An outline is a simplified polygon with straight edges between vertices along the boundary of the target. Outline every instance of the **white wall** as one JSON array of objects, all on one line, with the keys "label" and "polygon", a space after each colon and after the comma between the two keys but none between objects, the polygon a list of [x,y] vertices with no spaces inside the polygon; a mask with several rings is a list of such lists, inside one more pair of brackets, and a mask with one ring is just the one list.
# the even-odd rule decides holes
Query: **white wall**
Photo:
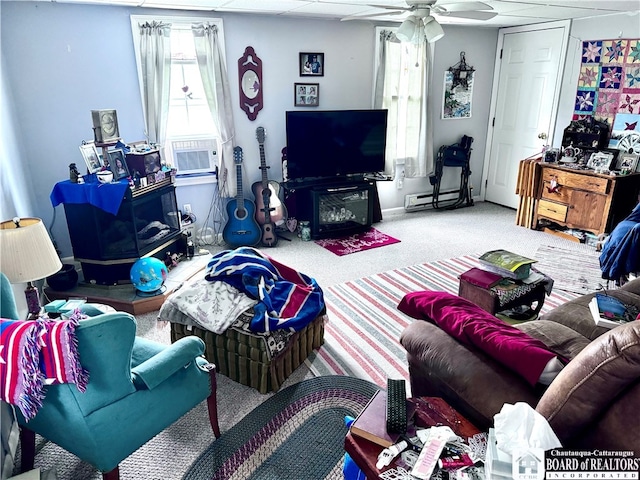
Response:
[{"label": "white wall", "polygon": [[[31,215],[40,216],[49,226],[54,214],[48,197],[56,182],[67,179],[69,162],[83,163],[78,148],[82,140],[92,139],[90,110],[108,108],[117,109],[121,137],[126,141],[143,140],[143,121],[129,19],[130,14],[178,14],[174,11],[159,11],[137,8],[40,2],[3,1],[0,32],[6,90],[15,107],[11,120],[21,152],[11,156],[13,164],[22,166],[34,200]],[[258,146],[255,136],[256,126],[264,126],[267,133],[265,152],[272,179],[281,179],[281,149],[285,146],[284,111],[293,108],[293,83],[308,79],[298,75],[298,52],[316,51],[325,53],[326,75],[314,78],[320,85],[320,109],[367,108],[371,107],[375,29],[374,23],[346,22],[223,13],[228,71],[231,80],[237,141],[244,151],[246,187],[260,178]],[[445,27],[446,36],[435,45],[434,87],[437,103],[434,107],[435,127],[434,152],[442,145],[456,142],[464,134],[474,136],[472,171],[477,186],[481,174],[488,113],[497,33],[495,28]],[[477,68],[472,119],[441,121],[439,115],[444,70],[458,62],[461,50],[466,51],[467,63]],[[250,122],[238,106],[237,60],[247,46],[252,46],[263,62],[263,81],[265,104],[256,121]],[[406,179],[404,190],[398,191],[390,181],[380,185],[382,209],[402,207],[405,194],[432,190],[426,179]],[[190,203],[199,219],[206,218],[213,190],[210,186],[179,187],[178,204]],[[52,233],[64,256],[71,255],[63,206],[58,206]],[[190,16],[204,16],[203,12],[185,12]],[[0,131],[3,143],[6,131]]]}]

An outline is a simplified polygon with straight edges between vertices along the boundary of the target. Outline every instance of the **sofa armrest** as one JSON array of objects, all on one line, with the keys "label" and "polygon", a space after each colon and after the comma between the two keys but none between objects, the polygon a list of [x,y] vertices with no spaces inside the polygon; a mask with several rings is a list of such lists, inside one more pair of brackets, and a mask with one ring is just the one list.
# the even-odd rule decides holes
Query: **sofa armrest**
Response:
[{"label": "sofa armrest", "polygon": [[485,429],[493,425],[493,416],[500,411],[504,403],[513,403],[523,401],[535,406],[542,393],[541,386],[532,387],[523,378],[473,346],[462,344],[435,325],[426,321],[416,320],[401,333],[400,342],[407,351],[412,396],[440,396],[481,429]]},{"label": "sofa armrest", "polygon": [[198,357],[204,354],[205,348],[204,342],[199,338],[194,336],[190,336],[181,339],[172,344],[157,354],[132,369],[131,373],[134,385],[139,389],[147,389],[151,390],[159,385],[179,370],[194,361]]},{"label": "sofa armrest", "polygon": [[590,343],[564,368],[552,383],[536,407],[538,412],[545,416],[563,444],[569,445],[580,435],[582,431],[599,419],[613,403],[617,402],[621,395],[637,383],[640,376],[640,321],[634,321],[611,330]]}]

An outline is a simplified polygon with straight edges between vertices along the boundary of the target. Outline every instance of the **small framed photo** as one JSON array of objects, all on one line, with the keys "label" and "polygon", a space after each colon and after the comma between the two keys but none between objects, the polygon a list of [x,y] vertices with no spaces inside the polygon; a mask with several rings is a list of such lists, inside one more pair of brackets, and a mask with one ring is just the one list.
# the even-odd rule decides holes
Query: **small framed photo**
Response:
[{"label": "small framed photo", "polygon": [[114,150],[109,150],[107,154],[109,158],[109,167],[113,174],[113,180],[116,181],[130,176],[125,157],[125,152],[121,149],[112,149]]},{"label": "small framed photo", "polygon": [[88,172],[92,174],[97,172],[102,168],[102,164],[95,144],[94,142],[83,142],[83,144],[79,147],[84,160],[87,167]]},{"label": "small framed photo", "polygon": [[294,83],[294,106],[311,107],[315,107],[319,106],[319,83]]},{"label": "small framed photo", "polygon": [[600,172],[610,170],[613,159],[613,154],[606,152],[595,152],[591,154],[591,155],[587,163],[587,168],[593,169]]},{"label": "small framed photo", "polygon": [[317,53],[301,52],[299,55],[299,68],[300,76],[324,76],[324,71],[325,67],[324,60],[324,53]]},{"label": "small framed photo", "polygon": [[620,153],[618,158],[617,165],[617,170],[623,171],[627,173],[634,173],[638,170],[639,164],[639,158],[638,154],[632,153]]}]

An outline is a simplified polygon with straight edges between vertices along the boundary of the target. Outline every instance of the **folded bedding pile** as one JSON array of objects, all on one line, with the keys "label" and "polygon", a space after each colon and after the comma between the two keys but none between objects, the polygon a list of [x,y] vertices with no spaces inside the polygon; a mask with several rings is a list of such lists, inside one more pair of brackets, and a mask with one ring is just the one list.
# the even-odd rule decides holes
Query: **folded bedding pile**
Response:
[{"label": "folded bedding pile", "polygon": [[241,247],[234,250],[227,250],[214,255],[208,264],[204,277],[199,278],[169,296],[163,305],[159,315],[161,319],[186,325],[195,325],[221,335],[232,326],[241,330],[259,333],[299,331],[314,320],[324,309],[323,292],[315,280],[272,259],[258,250],[250,247]]}]

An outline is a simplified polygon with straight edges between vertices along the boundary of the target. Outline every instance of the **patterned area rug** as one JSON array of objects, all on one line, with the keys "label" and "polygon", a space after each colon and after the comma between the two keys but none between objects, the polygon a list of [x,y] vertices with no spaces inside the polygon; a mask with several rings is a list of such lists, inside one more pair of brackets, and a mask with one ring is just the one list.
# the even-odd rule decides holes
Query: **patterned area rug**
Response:
[{"label": "patterned area rug", "polygon": [[335,239],[330,239],[316,240],[315,243],[325,248],[335,254],[341,256],[393,244],[401,242],[399,240],[383,233],[372,227],[371,229],[366,232],[353,235],[346,237]]},{"label": "patterned area rug", "polygon": [[[314,375],[346,375],[365,379],[385,388],[387,378],[408,378],[406,352],[399,342],[400,333],[414,320],[398,311],[397,306],[406,293],[419,290],[446,291],[457,295],[459,285],[458,276],[470,268],[480,266],[477,254],[407,267],[382,273],[337,285],[325,289],[325,300],[327,305],[329,322],[325,325],[325,344],[318,351],[314,351],[306,361]],[[554,288],[550,296],[546,297],[542,314],[578,296],[578,294]]]},{"label": "patterned area rug", "polygon": [[585,246],[579,249],[572,250],[556,246],[540,246],[534,258],[539,261],[534,267],[554,279],[554,289],[583,294],[593,292],[599,289],[602,284],[606,287],[607,281],[602,279],[598,253],[593,248]]},{"label": "patterned area rug", "polygon": [[378,388],[371,383],[360,379],[336,376],[309,379],[284,389],[257,407],[243,419],[209,446],[195,462],[182,480],[211,480],[234,479],[240,480],[295,479],[312,479],[316,480],[342,478],[342,461],[344,454],[344,438],[347,432],[344,422],[345,415],[357,416]]}]

